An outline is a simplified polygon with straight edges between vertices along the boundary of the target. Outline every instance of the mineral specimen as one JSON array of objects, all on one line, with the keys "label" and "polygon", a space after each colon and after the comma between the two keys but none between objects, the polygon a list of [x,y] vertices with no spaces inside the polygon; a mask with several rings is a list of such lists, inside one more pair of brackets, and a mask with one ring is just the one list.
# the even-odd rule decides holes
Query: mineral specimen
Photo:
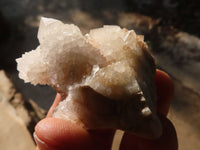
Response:
[{"label": "mineral specimen", "polygon": [[36,49],[23,55],[22,58],[17,59],[19,74],[20,78],[35,85],[38,84],[47,84],[55,88],[58,92],[63,93],[68,96],[54,109],[53,117],[65,119],[75,123],[88,129],[112,128],[125,130],[147,138],[157,138],[162,132],[160,121],[156,115],[156,110],[155,105],[156,101],[154,80],[155,72],[155,63],[143,39],[143,36],[138,35],[132,30],[122,29],[118,26],[103,26],[103,28],[94,29],[84,36],[76,25],[68,24],[64,24],[60,21],[54,19],[42,18],[40,24],[38,36],[40,44]]}]

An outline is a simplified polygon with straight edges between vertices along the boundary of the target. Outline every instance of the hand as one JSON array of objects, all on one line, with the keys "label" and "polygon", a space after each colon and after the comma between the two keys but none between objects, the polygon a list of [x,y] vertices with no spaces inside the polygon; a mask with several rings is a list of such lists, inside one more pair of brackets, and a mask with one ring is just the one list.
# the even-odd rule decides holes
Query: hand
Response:
[{"label": "hand", "polygon": [[[53,109],[57,106],[61,99],[61,95],[57,93],[55,100],[48,113],[47,118],[43,119],[36,125],[35,130],[34,136],[37,144],[38,145],[37,150],[110,150],[115,130],[102,130],[88,131],[79,126],[67,121],[51,117]],[[121,143],[120,150],[178,150],[178,148],[176,132],[171,122],[166,118],[169,108],[173,94],[173,85],[172,81],[169,76],[165,73],[161,71],[157,70],[156,73],[155,81],[157,89],[157,111],[160,119],[163,126],[163,132],[162,136],[158,139],[154,140],[148,140],[134,135],[129,133],[125,133]]]}]

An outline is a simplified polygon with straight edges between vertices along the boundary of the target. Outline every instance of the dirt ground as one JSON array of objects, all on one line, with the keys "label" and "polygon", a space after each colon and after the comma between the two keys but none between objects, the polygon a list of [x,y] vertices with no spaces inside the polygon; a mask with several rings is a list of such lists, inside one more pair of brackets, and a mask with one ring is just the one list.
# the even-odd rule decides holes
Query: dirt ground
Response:
[{"label": "dirt ground", "polygon": [[[37,33],[39,22],[41,16],[56,18],[68,23],[73,23],[79,26],[84,33],[93,28],[100,27],[105,24],[116,24],[129,29],[134,29],[137,33],[145,35],[145,39],[154,54],[159,67],[169,73],[174,81],[175,87],[175,94],[169,115],[177,130],[180,150],[200,150],[200,144],[198,140],[200,138],[200,86],[200,70],[196,68],[200,67],[200,30],[200,11],[199,13],[200,6],[198,0],[191,1],[187,0],[183,1],[179,0],[165,0],[161,1],[149,0],[148,1],[142,0],[109,0],[111,1],[104,0],[100,1],[96,0],[90,0],[86,1],[78,0],[59,0],[59,2],[55,0],[50,1],[46,0],[20,0],[16,1],[12,0],[0,0],[0,7],[1,28],[0,47],[1,52],[0,59],[0,68],[6,70],[11,76],[18,88],[27,97],[34,100],[43,108],[47,110],[50,106],[56,93],[50,88],[45,86],[33,86],[29,84],[24,84],[24,82],[18,78],[15,59],[19,57],[25,52],[35,48],[38,44]],[[185,37],[186,39],[177,38],[179,33],[183,33],[181,37]],[[181,42],[187,45],[177,46]],[[193,39],[193,43],[188,39]]]}]

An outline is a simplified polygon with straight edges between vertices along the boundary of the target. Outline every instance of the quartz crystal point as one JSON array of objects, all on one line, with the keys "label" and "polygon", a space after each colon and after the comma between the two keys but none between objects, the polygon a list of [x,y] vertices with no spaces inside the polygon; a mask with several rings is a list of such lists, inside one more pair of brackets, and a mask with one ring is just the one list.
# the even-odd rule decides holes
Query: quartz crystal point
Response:
[{"label": "quartz crystal point", "polygon": [[120,129],[131,132],[137,135],[148,138],[155,138],[161,136],[161,125],[156,113],[156,101],[154,80],[155,74],[155,63],[143,39],[143,36],[138,35],[132,30],[122,29],[118,26],[104,26],[101,28],[91,30],[88,34],[83,35],[78,27],[72,24],[65,24],[58,20],[46,18],[41,18],[38,36],[40,44],[36,49],[24,54],[21,58],[17,59],[19,73],[19,77],[33,84],[47,84],[55,88],[58,92],[63,93],[68,96],[54,109],[53,117],[65,119],[75,123],[87,129],[111,128]]}]

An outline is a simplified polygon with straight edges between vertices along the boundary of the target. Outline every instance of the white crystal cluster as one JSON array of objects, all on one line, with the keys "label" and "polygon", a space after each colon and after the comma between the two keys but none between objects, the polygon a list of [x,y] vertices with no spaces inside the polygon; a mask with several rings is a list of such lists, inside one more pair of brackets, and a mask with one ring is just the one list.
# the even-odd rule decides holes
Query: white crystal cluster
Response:
[{"label": "white crystal cluster", "polygon": [[83,35],[77,26],[70,24],[65,24],[58,20],[46,18],[42,18],[40,24],[38,36],[40,44],[36,49],[23,55],[22,58],[17,59],[19,74],[20,78],[35,85],[38,84],[47,84],[53,87],[59,92],[67,94],[67,98],[61,102],[54,112],[53,116],[71,121],[89,129],[102,128],[116,128],[132,132],[142,136],[151,138],[159,136],[161,132],[161,126],[155,112],[155,87],[154,83],[155,69],[154,61],[149,52],[146,45],[143,40],[143,36],[138,35],[132,30],[122,29],[118,26],[105,26],[101,28],[91,30],[88,34]]}]

